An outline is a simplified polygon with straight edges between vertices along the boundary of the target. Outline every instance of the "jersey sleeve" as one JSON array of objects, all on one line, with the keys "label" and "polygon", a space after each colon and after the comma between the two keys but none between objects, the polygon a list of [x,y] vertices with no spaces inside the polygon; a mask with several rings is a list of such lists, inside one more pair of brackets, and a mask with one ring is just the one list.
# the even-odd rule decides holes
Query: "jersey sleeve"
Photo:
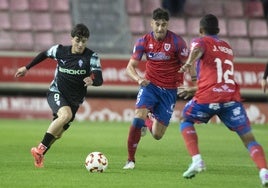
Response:
[{"label": "jersey sleeve", "polygon": [[91,75],[89,76],[92,78],[93,82],[92,86],[101,86],[103,83],[102,70],[101,66],[100,59],[97,54],[98,53],[93,53],[90,60]]},{"label": "jersey sleeve", "polygon": [[101,71],[102,70],[101,67],[100,58],[99,58],[97,53],[94,53],[91,57],[90,63],[91,71],[95,71],[96,70]]},{"label": "jersey sleeve", "polygon": [[135,44],[133,50],[133,52],[131,58],[139,61],[141,60],[144,53],[145,48],[144,45],[144,37],[143,37],[139,39],[138,39]]},{"label": "jersey sleeve", "polygon": [[179,41],[178,45],[179,47],[179,52],[178,54],[180,61],[184,63],[187,59],[189,54],[189,51],[186,43],[184,39],[181,38]]},{"label": "jersey sleeve", "polygon": [[52,58],[56,58],[56,56],[58,48],[60,45],[55,45],[53,46],[49,49],[48,49],[46,53],[48,57]]}]

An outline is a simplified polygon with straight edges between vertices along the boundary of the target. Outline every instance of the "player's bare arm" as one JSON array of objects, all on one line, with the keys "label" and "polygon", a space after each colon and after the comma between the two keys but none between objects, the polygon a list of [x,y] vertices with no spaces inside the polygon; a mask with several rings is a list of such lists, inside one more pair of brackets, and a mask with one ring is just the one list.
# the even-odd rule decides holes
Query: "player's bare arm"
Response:
[{"label": "player's bare arm", "polygon": [[184,97],[182,98],[187,99],[193,96],[195,93],[197,89],[196,81],[197,79],[197,75],[195,67],[195,62],[203,55],[203,51],[201,48],[193,46],[191,51],[189,55],[189,57],[186,62],[181,68],[179,71],[180,72],[184,72],[188,71],[190,73],[192,82],[193,82],[193,86],[189,87],[187,87],[183,86],[178,88],[178,96],[180,97]]},{"label": "player's bare arm", "polygon": [[15,77],[21,77],[25,76],[25,75],[27,72],[27,70],[25,66],[21,67],[20,67],[15,74]]},{"label": "player's bare arm", "polygon": [[183,72],[189,71],[191,76],[196,76],[196,73],[195,68],[196,67],[192,66],[203,54],[203,50],[199,47],[197,47],[193,46],[190,52],[189,57],[184,65],[183,65],[179,71],[180,72],[182,73]]},{"label": "player's bare arm", "polygon": [[139,75],[136,70],[139,63],[140,62],[134,59],[130,59],[126,69],[126,71],[129,77],[135,81],[138,82],[139,85],[144,86],[148,85],[149,83],[149,81]]}]

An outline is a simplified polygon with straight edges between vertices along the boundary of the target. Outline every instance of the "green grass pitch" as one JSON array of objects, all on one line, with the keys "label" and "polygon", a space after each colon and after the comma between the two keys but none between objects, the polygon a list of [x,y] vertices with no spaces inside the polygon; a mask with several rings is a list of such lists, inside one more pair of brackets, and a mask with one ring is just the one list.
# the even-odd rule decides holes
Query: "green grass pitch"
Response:
[{"label": "green grass pitch", "polygon": [[[46,155],[44,168],[40,169],[35,168],[33,164],[33,160],[30,154],[30,148],[37,145],[42,138],[48,126],[49,121],[43,120],[18,120],[0,119],[0,187],[5,188],[32,188],[37,187],[52,188],[82,188],[86,187],[99,188],[139,188],[143,187],[148,188],[222,188],[250,188],[261,187],[257,169],[236,134],[230,131],[222,125],[211,124],[196,126],[199,137],[200,148],[207,167],[206,171],[189,180],[182,178],[182,174],[187,168],[191,160],[186,151],[184,145],[182,138],[178,130],[178,124],[172,123],[169,127],[166,133],[162,139],[158,141],[153,139],[149,133],[142,138],[136,156],[136,168],[133,170],[122,170],[127,158],[126,142],[129,128],[129,123],[105,122],[80,122],[74,121],[69,130],[64,134],[62,139],[58,140]],[[104,153],[109,161],[108,169],[103,173],[88,173],[84,166],[84,161],[88,153],[93,151],[100,151]],[[257,139],[263,146],[268,157],[268,126],[253,126],[253,131]]]}]

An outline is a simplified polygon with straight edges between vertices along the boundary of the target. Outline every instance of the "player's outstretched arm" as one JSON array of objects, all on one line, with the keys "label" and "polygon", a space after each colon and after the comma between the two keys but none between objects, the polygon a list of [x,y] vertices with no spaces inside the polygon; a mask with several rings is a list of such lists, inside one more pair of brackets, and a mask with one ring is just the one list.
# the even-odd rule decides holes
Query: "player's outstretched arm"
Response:
[{"label": "player's outstretched arm", "polygon": [[266,79],[262,79],[261,84],[263,92],[266,93],[267,84],[267,80]]},{"label": "player's outstretched arm", "polygon": [[15,77],[21,77],[25,76],[25,75],[27,72],[27,70],[25,66],[22,66],[24,67],[20,67],[17,71],[16,70]]}]

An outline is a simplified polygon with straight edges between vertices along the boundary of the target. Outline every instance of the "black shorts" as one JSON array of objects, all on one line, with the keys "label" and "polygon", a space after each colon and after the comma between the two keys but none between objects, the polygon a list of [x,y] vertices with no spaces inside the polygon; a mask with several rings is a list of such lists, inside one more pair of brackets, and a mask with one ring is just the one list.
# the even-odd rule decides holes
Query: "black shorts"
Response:
[{"label": "black shorts", "polygon": [[61,93],[57,92],[48,91],[47,96],[47,100],[49,105],[52,110],[54,118],[55,120],[57,117],[57,113],[60,108],[64,106],[69,106],[71,109],[73,116],[71,120],[69,121],[72,122],[74,120],[75,116],[76,113],[79,107],[80,106],[75,106],[70,104]]}]

